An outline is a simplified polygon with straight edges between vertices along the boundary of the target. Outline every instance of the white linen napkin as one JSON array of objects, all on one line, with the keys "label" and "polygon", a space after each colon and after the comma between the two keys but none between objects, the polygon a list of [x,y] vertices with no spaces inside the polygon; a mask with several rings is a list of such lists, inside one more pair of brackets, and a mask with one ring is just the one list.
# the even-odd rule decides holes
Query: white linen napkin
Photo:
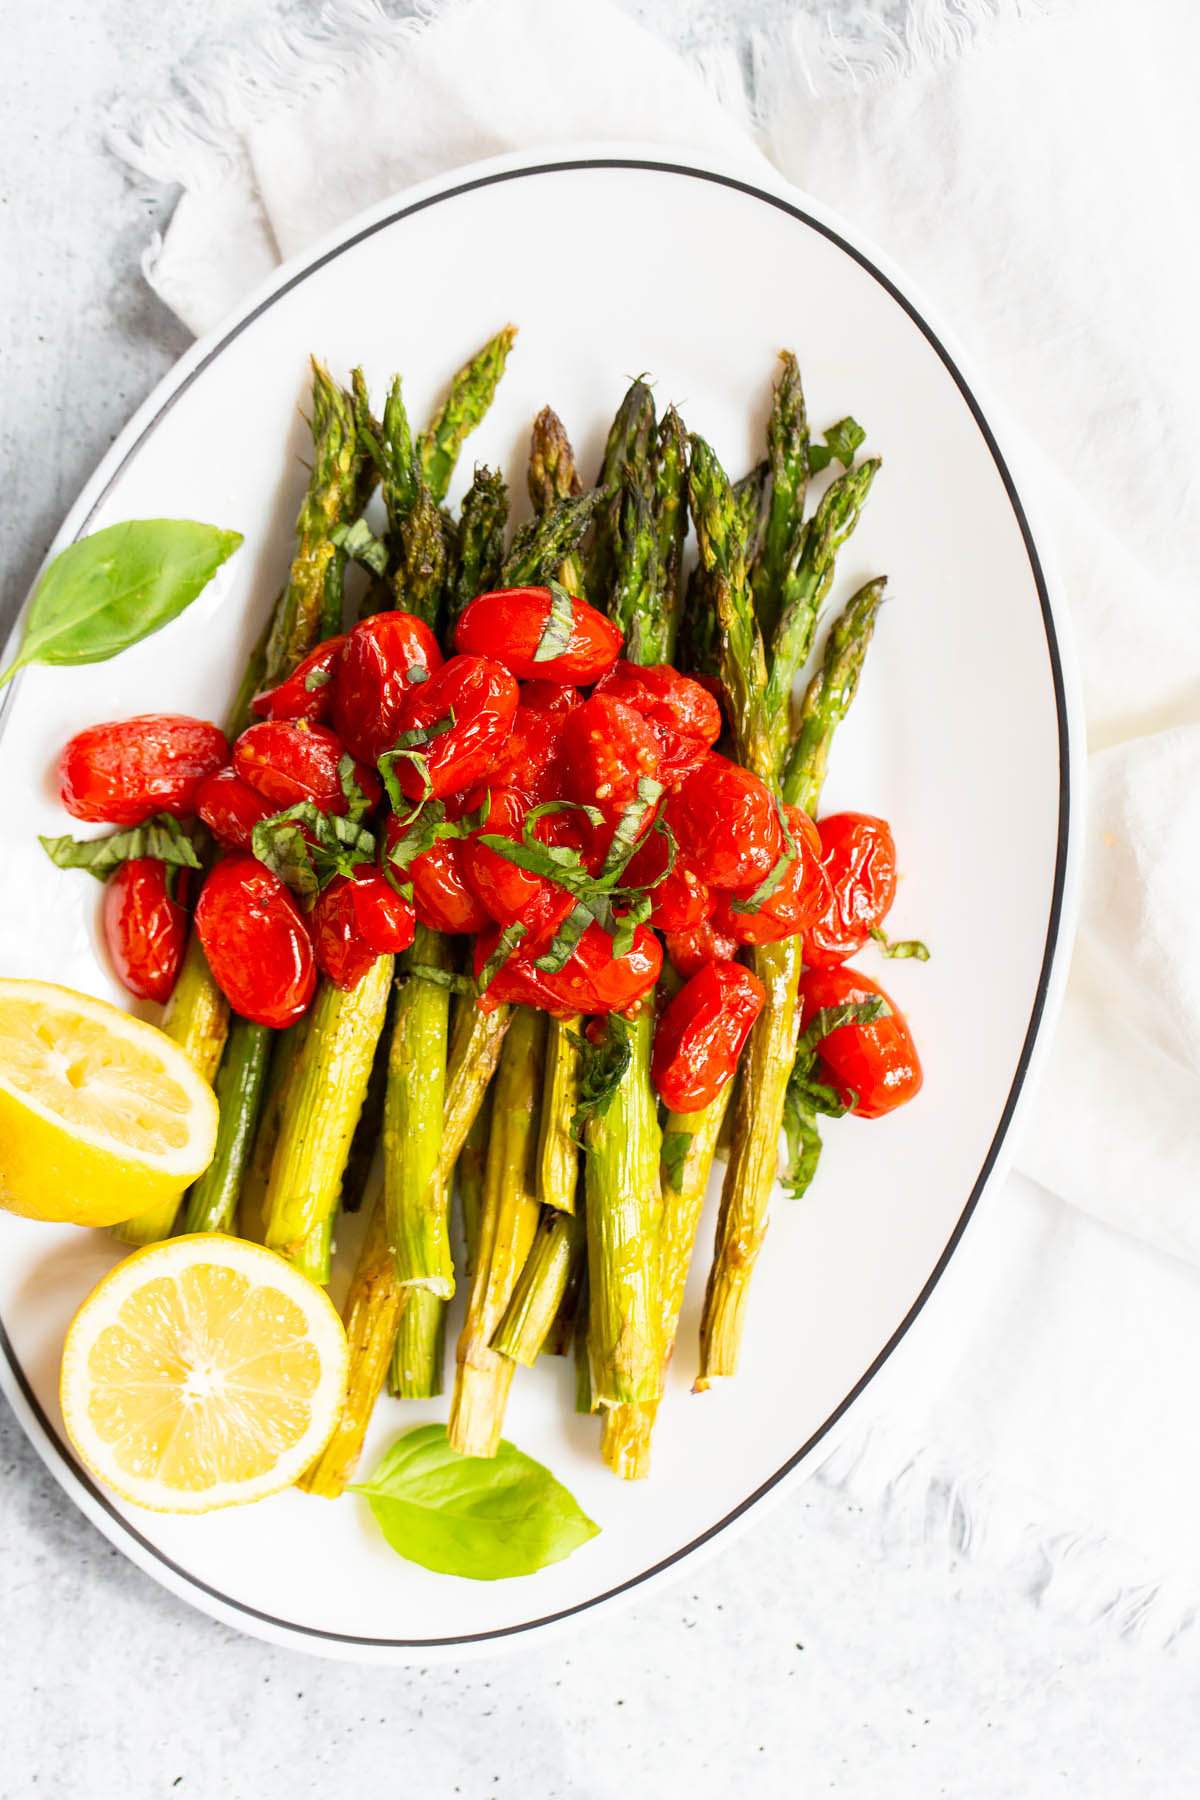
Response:
[{"label": "white linen napkin", "polygon": [[274,25],[185,74],[183,97],[121,121],[114,146],[147,176],[184,187],[167,236],[146,254],[146,277],[193,331],[215,325],[254,282],[355,211],[413,182],[495,152],[582,140],[640,140],[752,159],[763,150],[785,175],[842,212],[914,275],[1009,409],[1075,617],[1092,753],[1083,916],[1062,1023],[1017,1157],[1022,1170],[981,1209],[927,1310],[865,1398],[823,1474],[876,1503],[889,1531],[936,1531],[1008,1559],[1039,1598],[1111,1617],[1125,1630],[1168,1638],[1200,1599],[1200,1557],[1190,1516],[1200,1465],[1188,1380],[1200,1349],[1200,945],[1190,912],[1200,885],[1200,514],[1194,503],[1200,361],[1195,342],[1200,171],[1189,84],[1200,53],[1200,24],[1185,0],[1104,0],[1041,10],[1014,0],[912,0],[904,37],[876,23],[843,43],[806,14],[754,46],[749,97],[737,58],[718,49],[683,60],[603,0],[452,0],[397,23],[369,0],[336,0],[312,29]]}]

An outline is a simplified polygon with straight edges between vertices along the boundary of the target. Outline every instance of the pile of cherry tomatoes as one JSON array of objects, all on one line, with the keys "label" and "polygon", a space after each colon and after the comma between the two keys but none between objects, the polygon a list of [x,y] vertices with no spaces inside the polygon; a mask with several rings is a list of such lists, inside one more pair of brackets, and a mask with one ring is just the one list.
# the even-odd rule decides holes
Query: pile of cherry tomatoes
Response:
[{"label": "pile of cherry tomatoes", "polygon": [[[342,988],[354,987],[377,955],[410,947],[417,922],[447,934],[471,934],[481,1005],[528,1004],[561,1016],[632,1012],[655,990],[666,954],[684,981],[658,1019],[652,1068],[659,1094],[672,1111],[697,1111],[722,1091],[765,999],[761,982],[738,958],[743,948],[804,934],[803,1023],[823,1008],[882,993],[871,980],[844,967],[885,917],[896,892],[895,844],[884,820],[849,812],[814,822],[797,807],[780,808],[765,783],[714,749],[723,728],[718,683],[622,661],[620,631],[585,601],[542,587],[481,594],[462,613],[446,660],[426,624],[404,612],[381,612],[318,646],[285,681],[253,699],[256,720],[232,745],[214,724],[162,713],[88,728],[69,742],[59,764],[59,795],[75,818],[131,827],[162,813],[203,820],[221,850],[194,898],[194,923],[214,977],[238,1014],[279,1029],[305,1013],[320,971]],[[106,941],[120,980],[134,995],[166,1001],[187,945],[189,872],[136,856],[109,879],[102,913]],[[822,1043],[822,1074],[867,1117],[892,1109],[920,1087],[920,1068],[905,1021],[893,1005],[886,1017],[833,1031]],[[308,909],[252,849],[255,828],[305,801],[332,819],[354,811],[372,854],[334,874]],[[580,895],[608,874],[608,908],[581,920]],[[619,947],[601,919],[621,925]]]}]

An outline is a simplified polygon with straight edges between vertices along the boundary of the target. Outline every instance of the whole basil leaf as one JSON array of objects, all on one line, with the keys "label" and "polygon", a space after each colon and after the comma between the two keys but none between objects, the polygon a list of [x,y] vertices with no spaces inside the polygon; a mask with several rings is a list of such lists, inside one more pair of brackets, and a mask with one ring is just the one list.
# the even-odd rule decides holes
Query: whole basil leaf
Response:
[{"label": "whole basil leaf", "polygon": [[242,534],[187,520],[156,519],[124,521],[82,539],[63,550],[42,578],[28,612],[18,657],[0,674],[0,687],[19,669],[31,663],[70,666],[105,661],[163,627],[195,599],[219,567],[242,543]]},{"label": "whole basil leaf", "polygon": [[433,1424],[410,1430],[393,1445],[369,1481],[350,1489],[365,1496],[388,1543],[402,1557],[434,1571],[474,1580],[496,1580],[528,1575],[569,1555],[600,1530],[549,1470],[503,1439],[494,1458],[464,1457],[449,1447],[445,1426]]}]

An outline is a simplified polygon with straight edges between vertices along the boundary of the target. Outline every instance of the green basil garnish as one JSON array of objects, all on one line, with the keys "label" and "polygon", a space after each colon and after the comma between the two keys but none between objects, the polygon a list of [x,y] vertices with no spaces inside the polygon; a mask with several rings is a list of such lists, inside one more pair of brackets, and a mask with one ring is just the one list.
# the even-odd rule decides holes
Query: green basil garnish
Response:
[{"label": "green basil garnish", "polygon": [[389,557],[386,545],[372,531],[363,517],[350,524],[339,524],[330,533],[330,541],[349,557],[375,575],[381,578],[387,575]]},{"label": "green basil garnish", "polygon": [[145,857],[153,857],[174,868],[184,867],[198,869],[202,866],[194,846],[176,819],[169,814],[160,814],[141,825],[91,840],[80,840],[69,836],[39,837],[39,841],[56,866],[63,869],[84,869],[103,882],[125,861]]},{"label": "green basil garnish", "polygon": [[824,445],[810,444],[808,454],[810,472],[815,473],[821,471],[835,458],[847,469],[851,467],[856,451],[865,439],[865,432],[852,417],[847,416],[836,423],[824,433]]},{"label": "green basil garnish", "polygon": [[240,533],[189,520],[155,519],[121,522],[77,541],[62,551],[42,577],[28,612],[17,658],[0,674],[0,687],[25,665],[77,666],[107,660],[149,636],[178,616],[200,593],[218,569],[243,541]]},{"label": "green basil garnish", "polygon": [[568,590],[557,580],[552,579],[547,582],[551,597],[549,612],[532,659],[536,663],[552,661],[564,654],[569,647],[574,627],[574,602]]},{"label": "green basil garnish", "polygon": [[449,1446],[445,1427],[434,1423],[408,1431],[392,1447],[369,1480],[348,1490],[363,1495],[388,1543],[401,1557],[434,1571],[475,1581],[523,1577],[567,1557],[600,1530],[550,1471],[502,1439],[493,1458],[462,1456]]}]

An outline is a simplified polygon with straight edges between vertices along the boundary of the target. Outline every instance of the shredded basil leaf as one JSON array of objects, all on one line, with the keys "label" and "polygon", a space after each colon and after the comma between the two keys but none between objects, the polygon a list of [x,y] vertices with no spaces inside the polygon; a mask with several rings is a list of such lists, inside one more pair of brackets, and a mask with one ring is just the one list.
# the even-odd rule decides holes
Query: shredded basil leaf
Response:
[{"label": "shredded basil leaf", "polygon": [[68,835],[54,838],[40,836],[39,841],[56,866],[63,869],[84,869],[103,883],[124,861],[145,857],[153,857],[176,869],[183,867],[201,869],[201,862],[191,841],[173,815],[160,814],[141,825],[91,840],[76,839]]},{"label": "shredded basil leaf", "polygon": [[848,1002],[838,1006],[820,1009],[814,1016],[808,1028],[798,1040],[793,1072],[801,1067],[805,1076],[814,1062],[821,1042],[834,1031],[850,1024],[864,1025],[891,1015],[891,1008],[881,994],[860,1002]]},{"label": "shredded basil leaf", "polygon": [[693,1136],[689,1131],[670,1131],[663,1135],[661,1149],[661,1162],[666,1171],[671,1187],[677,1192],[681,1190]]},{"label": "shredded basil leaf", "polygon": [[622,872],[634,854],[644,820],[663,794],[663,784],[650,777],[640,776],[637,781],[636,797],[622,810],[600,872],[599,880],[614,879]]},{"label": "shredded basil leaf", "polygon": [[354,759],[348,754],[343,754],[338,763],[338,775],[343,794],[348,804],[348,817],[357,823],[370,809],[370,800],[358,781]]},{"label": "shredded basil leaf", "polygon": [[743,899],[730,901],[730,911],[742,914],[756,914],[778,889],[788,870],[799,854],[778,794],[774,793],[773,797],[778,823],[784,839],[785,848],[771,869],[751,894]]},{"label": "shredded basil leaf", "polygon": [[574,953],[580,940],[592,922],[594,916],[591,906],[586,902],[579,900],[556,932],[547,951],[535,959],[533,966],[543,973],[557,973],[564,967]]},{"label": "shredded basil leaf", "polygon": [[429,773],[427,758],[419,751],[398,748],[381,756],[377,766],[393,811],[400,816],[412,804],[401,787],[395,773],[394,764],[400,760],[409,762],[416,768],[422,781],[423,790],[419,804],[425,803],[432,795],[432,783]]},{"label": "shredded basil leaf", "polygon": [[386,545],[374,534],[363,517],[350,524],[339,524],[330,533],[330,541],[348,556],[381,579],[387,574],[389,557]]},{"label": "shredded basil leaf", "polygon": [[572,1120],[572,1133],[578,1137],[591,1118],[602,1116],[611,1103],[632,1060],[632,1043],[628,1026],[618,1013],[609,1013],[604,1039],[596,1046],[584,1037],[575,1039],[581,1049],[579,1084],[579,1103]]},{"label": "shredded basil leaf", "polygon": [[376,838],[354,819],[325,813],[311,801],[303,801],[255,825],[250,842],[253,854],[307,904],[312,904],[326,885],[337,875],[348,875],[376,858]]},{"label": "shredded basil leaf", "polygon": [[898,959],[913,959],[924,962],[930,960],[930,951],[921,940],[890,940],[879,927],[871,927],[870,934],[886,957]]},{"label": "shredded basil leaf", "polygon": [[557,580],[551,579],[546,583],[552,596],[548,616],[532,659],[536,664],[551,661],[563,655],[569,648],[574,627],[574,602],[568,590]]},{"label": "shredded basil leaf", "polygon": [[456,715],[452,707],[446,715],[425,726],[421,726],[401,733],[396,739],[391,755],[404,750],[412,750],[427,745],[435,738],[450,730],[456,724]]},{"label": "shredded basil leaf", "polygon": [[499,971],[514,953],[527,934],[529,928],[519,921],[503,927],[495,947],[480,973],[477,984],[478,994],[483,994]]},{"label": "shredded basil leaf", "polygon": [[809,467],[812,474],[821,471],[835,458],[847,469],[851,467],[856,451],[865,439],[865,432],[852,417],[847,416],[833,425],[824,434],[824,445],[810,444],[808,453]]},{"label": "shredded basil leaf", "polygon": [[418,978],[447,989],[457,994],[474,994],[476,990],[475,983],[470,977],[421,962],[414,962],[407,964],[403,974]]},{"label": "shredded basil leaf", "polygon": [[315,666],[305,675],[304,686],[306,692],[317,692],[332,680],[332,667]]}]

